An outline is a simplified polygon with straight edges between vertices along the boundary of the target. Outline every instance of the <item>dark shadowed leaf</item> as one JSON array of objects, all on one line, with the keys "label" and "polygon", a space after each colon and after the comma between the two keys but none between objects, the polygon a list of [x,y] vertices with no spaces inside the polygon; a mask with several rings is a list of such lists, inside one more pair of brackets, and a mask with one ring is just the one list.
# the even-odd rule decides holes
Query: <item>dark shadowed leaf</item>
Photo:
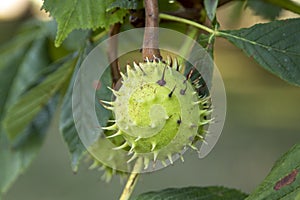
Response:
[{"label": "dark shadowed leaf", "polygon": [[101,87],[100,89],[96,91],[96,106],[95,104],[96,113],[99,122],[102,127],[105,127],[107,124],[107,120],[112,117],[112,113],[110,110],[106,109],[100,104],[99,100],[112,101],[113,94],[112,93],[110,89],[107,88],[112,86],[111,70],[108,67],[104,72],[100,80],[99,81]]},{"label": "dark shadowed leaf", "polygon": [[254,12],[255,14],[263,17],[266,19],[274,20],[274,19],[280,15],[282,9],[281,8],[281,7],[275,5],[267,2],[268,1],[260,0],[247,0],[246,6],[250,7]]},{"label": "dark shadowed leaf", "polygon": [[184,188],[175,188],[165,189],[160,191],[154,192],[150,192],[142,194],[135,198],[132,199],[134,200],[163,200],[167,199],[178,200],[241,200],[246,199],[247,195],[239,191],[234,189],[230,189],[222,187],[188,187]]},{"label": "dark shadowed leaf", "polygon": [[73,75],[68,87],[67,92],[63,100],[60,119],[60,131],[69,150],[71,158],[71,162],[72,170],[75,172],[77,172],[80,161],[83,157],[86,152],[86,150],[81,141],[78,135],[74,122],[72,110],[72,98],[73,86],[76,76],[81,64],[88,52],[88,48],[84,49],[83,49],[76,64],[75,71],[74,69]]},{"label": "dark shadowed leaf", "polygon": [[[86,152],[86,149],[82,143],[80,139],[74,123],[72,107],[72,99],[73,85],[78,71],[82,62],[88,53],[91,49],[91,47],[87,45],[82,51],[80,58],[77,63],[76,68],[71,81],[67,92],[64,98],[61,114],[60,123],[60,130],[63,136],[64,140],[68,147],[71,157],[71,165],[74,172],[78,171],[77,170],[81,160],[84,156]],[[101,89],[97,90],[96,95],[97,100],[96,101],[95,109],[101,126],[105,126],[107,124],[107,120],[111,117],[111,113],[100,104],[98,100],[100,99],[105,100],[109,100],[113,93],[105,86],[111,86],[112,82],[111,75],[109,67],[104,73],[99,82],[94,84],[99,84],[99,88],[101,85]]]},{"label": "dark shadowed leaf", "polygon": [[176,11],[182,8],[181,3],[180,5],[179,1],[162,0],[161,0],[158,1],[159,11],[162,12],[171,12]]},{"label": "dark shadowed leaf", "polygon": [[71,96],[70,91],[69,89],[67,93],[66,93],[62,107],[62,111],[60,121],[60,132],[61,132],[65,142],[68,147],[70,153],[71,159],[71,164],[73,172],[77,172],[80,161],[83,157],[86,152],[86,150],[81,141],[79,137],[75,126],[73,117],[72,112],[72,94]]},{"label": "dark shadowed leaf", "polygon": [[43,9],[50,13],[50,15],[54,17],[58,24],[58,29],[56,38],[55,43],[56,46],[60,46],[63,41],[68,35],[72,31],[76,29],[95,29],[100,27],[103,28],[107,28],[111,25],[118,22],[122,22],[125,15],[126,15],[127,11],[123,9],[119,9],[112,11],[108,12],[106,11],[113,1],[114,0],[87,0],[83,1],[79,0],[66,0],[62,1],[56,0],[44,0]]},{"label": "dark shadowed leaf", "polygon": [[259,186],[246,200],[296,200],[300,199],[300,174],[299,176],[300,168],[300,145],[298,144],[292,148],[277,161],[269,174],[263,182]]},{"label": "dark shadowed leaf", "polygon": [[263,0],[265,1],[282,8],[283,9],[285,9],[295,13],[300,14],[300,2],[295,0],[283,0],[285,1],[277,0]]},{"label": "dark shadowed leaf", "polygon": [[276,21],[264,24],[258,24],[251,27],[238,30],[232,30],[219,32],[219,36],[223,37],[227,39],[242,50],[256,61],[264,68],[286,81],[292,84],[300,86],[300,41],[299,37],[300,31],[300,17],[295,19],[291,19],[279,21]]}]

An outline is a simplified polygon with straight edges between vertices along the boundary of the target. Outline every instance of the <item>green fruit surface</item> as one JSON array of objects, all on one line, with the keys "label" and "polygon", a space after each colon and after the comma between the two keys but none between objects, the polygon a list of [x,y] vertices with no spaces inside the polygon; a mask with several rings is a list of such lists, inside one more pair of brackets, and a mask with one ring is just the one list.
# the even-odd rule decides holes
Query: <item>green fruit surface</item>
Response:
[{"label": "green fruit surface", "polygon": [[192,143],[193,139],[197,136],[199,127],[201,123],[200,111],[201,105],[197,93],[191,83],[187,81],[185,76],[172,67],[162,62],[147,62],[145,63],[135,64],[135,69],[127,67],[127,76],[123,75],[123,80],[121,88],[115,92],[116,98],[113,104],[113,110],[115,117],[117,128],[128,144],[131,147],[135,157],[141,156],[147,159],[157,159],[164,160],[174,154],[181,153],[184,148]]}]

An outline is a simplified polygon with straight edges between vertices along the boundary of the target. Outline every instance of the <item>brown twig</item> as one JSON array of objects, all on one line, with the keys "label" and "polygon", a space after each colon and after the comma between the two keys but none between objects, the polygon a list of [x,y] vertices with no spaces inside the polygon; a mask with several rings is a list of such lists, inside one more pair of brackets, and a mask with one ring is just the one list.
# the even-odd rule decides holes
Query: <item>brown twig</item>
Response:
[{"label": "brown twig", "polygon": [[112,88],[113,88],[121,77],[120,73],[120,69],[118,63],[118,59],[114,59],[117,58],[118,41],[118,37],[112,37],[120,32],[121,23],[115,23],[111,28],[109,34],[110,38],[108,46],[108,57],[110,64],[112,80]]},{"label": "brown twig", "polygon": [[159,25],[159,17],[158,4],[158,0],[144,0],[146,22],[145,25],[146,27],[144,35],[143,46],[143,58],[145,61],[147,57],[151,62],[155,59],[162,59],[161,54],[160,56],[159,45],[158,30],[152,27],[158,27]]}]

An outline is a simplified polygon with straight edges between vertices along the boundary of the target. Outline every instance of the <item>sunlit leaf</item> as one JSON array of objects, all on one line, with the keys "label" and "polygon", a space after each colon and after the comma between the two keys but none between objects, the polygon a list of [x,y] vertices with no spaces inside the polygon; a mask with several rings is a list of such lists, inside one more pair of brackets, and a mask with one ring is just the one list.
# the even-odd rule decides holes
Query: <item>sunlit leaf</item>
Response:
[{"label": "sunlit leaf", "polygon": [[60,46],[63,41],[68,35],[72,31],[76,29],[96,29],[100,27],[103,28],[107,28],[111,25],[118,22],[122,22],[125,15],[126,15],[127,11],[123,9],[119,9],[108,12],[106,11],[113,1],[114,0],[87,0],[83,1],[79,0],[66,0],[62,1],[56,0],[44,0],[43,8],[48,12],[54,17],[58,24],[58,29],[56,38],[55,43],[56,46]]}]

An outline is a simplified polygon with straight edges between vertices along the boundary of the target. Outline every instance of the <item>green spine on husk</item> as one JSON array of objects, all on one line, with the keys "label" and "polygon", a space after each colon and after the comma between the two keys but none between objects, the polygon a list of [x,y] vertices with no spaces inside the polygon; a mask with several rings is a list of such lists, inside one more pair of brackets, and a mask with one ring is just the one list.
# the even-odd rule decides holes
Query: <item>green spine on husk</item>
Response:
[{"label": "green spine on husk", "polygon": [[[100,101],[105,108],[112,110],[114,117],[113,124],[107,127],[102,127],[105,131],[110,133],[105,135],[116,145],[115,150],[122,149],[126,150],[133,156],[127,161],[129,162],[141,156],[144,161],[144,169],[148,168],[150,162],[160,160],[165,166],[165,160],[169,160],[173,164],[172,155],[179,154],[188,146],[196,150],[194,143],[198,140],[203,140],[205,132],[204,126],[210,122],[209,115],[211,111],[207,105],[209,102],[209,97],[199,97],[196,86],[191,83],[188,78],[179,72],[180,66],[169,59],[167,62],[159,61],[140,63],[139,64],[133,63],[133,67],[127,65],[127,75],[122,74],[122,85],[118,91],[112,89],[116,99],[112,102]],[[122,139],[122,143],[113,141],[115,138]],[[115,133],[111,134],[112,130]]]}]

